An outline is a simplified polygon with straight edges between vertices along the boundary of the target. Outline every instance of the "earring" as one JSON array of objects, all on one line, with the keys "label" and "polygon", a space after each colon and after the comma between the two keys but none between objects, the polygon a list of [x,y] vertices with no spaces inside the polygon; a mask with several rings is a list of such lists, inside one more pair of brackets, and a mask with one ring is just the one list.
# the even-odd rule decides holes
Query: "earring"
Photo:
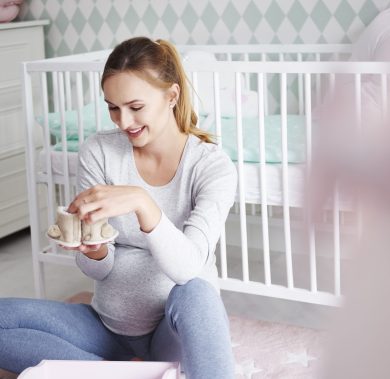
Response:
[{"label": "earring", "polygon": [[170,103],[169,106],[170,108],[174,108],[175,104],[174,103]]}]

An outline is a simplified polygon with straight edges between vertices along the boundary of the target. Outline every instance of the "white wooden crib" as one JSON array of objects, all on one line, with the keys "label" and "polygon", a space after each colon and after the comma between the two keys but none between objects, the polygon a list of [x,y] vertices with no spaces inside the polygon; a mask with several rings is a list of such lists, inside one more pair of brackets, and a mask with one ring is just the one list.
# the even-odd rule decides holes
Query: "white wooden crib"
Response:
[{"label": "white wooden crib", "polygon": [[[327,305],[338,304],[342,296],[341,280],[344,260],[348,258],[350,242],[355,238],[358,224],[349,204],[340,199],[337,191],[323,214],[323,222],[315,227],[304,217],[305,184],[311,163],[312,145],[313,110],[334,87],[337,74],[345,74],[353,79],[357,119],[362,116],[361,83],[363,74],[375,74],[380,80],[380,97],[383,107],[383,113],[387,111],[387,76],[390,72],[390,64],[375,62],[347,62],[351,45],[278,45],[208,46],[178,46],[179,50],[185,57],[184,64],[197,96],[193,96],[194,106],[200,117],[199,126],[210,130],[220,137],[219,144],[235,159],[239,176],[239,186],[235,205],[222,232],[217,254],[222,289]],[[22,68],[26,130],[26,151],[33,262],[36,294],[39,298],[45,296],[44,263],[74,264],[74,254],[62,251],[45,237],[47,226],[53,224],[57,205],[69,204],[75,194],[77,146],[92,131],[91,124],[98,130],[113,126],[109,120],[107,110],[101,106],[100,76],[109,50],[24,63]],[[277,142],[277,146],[266,145],[268,136]],[[294,132],[296,141],[291,141]]]}]

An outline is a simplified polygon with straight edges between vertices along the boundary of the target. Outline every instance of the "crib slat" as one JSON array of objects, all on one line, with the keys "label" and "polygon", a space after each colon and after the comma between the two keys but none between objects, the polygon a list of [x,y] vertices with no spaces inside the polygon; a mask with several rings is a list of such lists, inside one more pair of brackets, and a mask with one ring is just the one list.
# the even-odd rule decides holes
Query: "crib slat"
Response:
[{"label": "crib slat", "polygon": [[339,206],[339,195],[338,184],[335,185],[333,204],[333,212],[334,246],[334,294],[339,297],[341,293],[340,268],[340,261],[341,257],[340,252],[340,224],[339,215],[340,211]]},{"label": "crib slat", "polygon": [[31,235],[31,245],[33,258],[32,260],[34,275],[34,284],[36,291],[36,295],[40,298],[46,297],[45,284],[43,272],[44,268],[43,263],[39,261],[40,245],[40,233],[39,212],[37,190],[36,166],[35,157],[34,130],[35,124],[33,100],[32,81],[31,73],[27,71],[25,62],[22,65],[22,75],[23,79],[22,83],[23,89],[23,105],[26,124],[25,132],[26,144],[26,174],[29,202],[29,215]]},{"label": "crib slat", "polygon": [[[355,74],[354,85],[355,97],[354,95],[355,103],[355,120],[359,135],[362,133],[362,117],[361,94],[361,74]],[[359,241],[362,234],[363,223],[362,214],[362,206],[358,193],[358,197],[356,206],[357,228],[357,237]]]},{"label": "crib slat", "polygon": [[65,85],[66,103],[66,110],[68,111],[72,110],[72,105],[71,86],[70,73],[71,72],[67,71],[65,73]]},{"label": "crib slat", "polygon": [[69,171],[68,161],[67,140],[66,120],[65,115],[65,104],[64,81],[64,76],[63,72],[59,72],[58,77],[59,87],[58,85],[59,94],[58,99],[59,97],[59,106],[61,125],[61,137],[62,151],[63,161],[64,183],[65,181],[64,188],[64,201],[66,207],[70,202],[70,194]]},{"label": "crib slat", "polygon": [[54,71],[56,72],[52,72],[53,93],[53,102],[54,112],[58,112],[59,111],[58,96],[58,72]]},{"label": "crib slat", "polygon": [[[333,245],[334,255],[334,292],[337,297],[341,294],[340,275],[341,268],[340,267],[340,258],[341,260],[340,251],[341,248],[340,243],[340,219],[339,196],[339,192],[337,182],[334,189],[333,200]],[[333,99],[335,95],[335,84],[336,86],[335,78],[335,74],[330,74],[330,94]]]},{"label": "crib slat", "polygon": [[260,179],[261,207],[262,229],[263,242],[264,272],[266,285],[271,285],[271,269],[270,260],[269,237],[268,215],[267,192],[266,162],[265,149],[265,120],[264,97],[264,73],[258,73],[258,103],[259,125],[259,149],[260,155],[259,159],[260,163],[259,167],[260,169]]},{"label": "crib slat", "polygon": [[281,73],[281,121],[282,143],[282,164],[283,210],[284,236],[285,238],[287,283],[289,288],[293,288],[294,284],[293,277],[292,257],[291,248],[291,233],[290,222],[289,199],[288,165],[288,150],[287,143],[288,139],[287,126],[287,73]]},{"label": "crib slat", "polygon": [[[43,141],[44,145],[45,157],[46,172],[48,180],[47,188],[48,192],[47,203],[48,211],[48,215],[49,225],[54,224],[55,214],[55,210],[53,206],[54,198],[54,191],[53,187],[54,185],[52,171],[51,151],[50,136],[49,124],[48,115],[49,112],[48,107],[48,93],[46,73],[42,72],[41,75],[41,93],[43,113],[43,126],[44,130],[43,135]],[[56,246],[55,243],[50,240],[52,247]]]},{"label": "crib slat", "polygon": [[84,101],[83,98],[83,92],[82,73],[77,71],[76,76],[76,93],[77,109],[78,131],[79,143],[79,147],[80,147],[84,140],[84,121],[83,114],[82,110]]},{"label": "crib slat", "polygon": [[249,281],[248,253],[247,238],[246,211],[245,198],[244,166],[243,161],[243,147],[242,124],[242,115],[241,92],[241,73],[236,71],[235,78],[236,111],[237,141],[238,165],[239,198],[240,210],[241,247],[242,258],[243,282]]},{"label": "crib slat", "polygon": [[355,103],[355,119],[357,127],[360,129],[362,125],[361,123],[362,117],[361,95],[361,74],[355,74],[355,84],[354,82],[355,88],[355,97],[354,95]]},{"label": "crib slat", "polygon": [[214,95],[214,104],[215,116],[216,134],[219,138],[218,139],[218,145],[221,149],[222,145],[222,140],[223,138],[221,124],[221,112],[220,97],[220,93],[219,86],[220,88],[219,79],[219,75],[218,71],[213,73]]},{"label": "crib slat", "polygon": [[[243,75],[245,75],[245,79],[246,89],[250,90],[250,74],[251,73],[247,72]],[[244,53],[244,61],[249,61],[249,55],[248,53]]]},{"label": "crib slat", "polygon": [[99,72],[95,72],[93,73],[94,81],[94,86],[93,86],[95,109],[96,129],[99,132],[102,128],[101,115],[100,102],[100,98],[99,94],[100,90],[99,91],[100,86],[99,79]]},{"label": "crib slat", "polygon": [[[315,84],[316,90],[316,103],[317,107],[320,103],[321,101],[321,74],[317,73],[316,76],[316,86]],[[317,53],[315,55],[315,60],[319,62],[320,62],[320,55],[321,54]]]},{"label": "crib slat", "polygon": [[[268,81],[266,73],[263,73],[264,77],[263,82],[264,80],[264,89],[263,93],[264,99],[264,111],[265,115],[268,115],[269,113],[268,94]],[[262,53],[261,56],[261,61],[264,62],[267,60],[267,57],[265,53]]]},{"label": "crib slat", "polygon": [[332,99],[335,93],[336,78],[334,73],[330,73],[332,74],[329,74],[329,88]]},{"label": "crib slat", "polygon": [[[298,105],[299,115],[303,115],[304,108],[303,89],[303,75],[300,73],[298,73]],[[302,53],[298,53],[297,56],[297,61],[300,62],[302,61]]]},{"label": "crib slat", "polygon": [[[311,109],[312,105],[311,96],[311,75],[307,73],[305,76],[305,104],[306,118],[305,116],[306,124],[306,188],[308,188],[312,169],[312,114]],[[317,276],[316,253],[315,231],[313,223],[311,219],[311,209],[310,204],[307,207],[307,225],[309,253],[310,267],[310,288],[312,292],[317,292],[318,287],[317,284]]]},{"label": "crib slat", "polygon": [[[217,142],[220,149],[222,149],[222,137],[223,139],[221,128],[221,116],[219,80],[219,73],[214,71],[213,76],[214,103],[215,116],[216,134],[219,137]],[[221,230],[220,243],[220,249],[221,271],[221,278],[226,280],[228,276],[227,267],[227,263],[226,240],[226,230],[224,225]]]},{"label": "crib slat", "polygon": [[381,102],[382,116],[383,122],[386,122],[388,115],[388,95],[387,74],[381,74]]},{"label": "crib slat", "polygon": [[198,116],[199,118],[199,107],[198,88],[198,77],[197,72],[193,71],[192,74],[192,84],[193,90],[192,95],[193,93],[192,99],[193,103],[194,111]]},{"label": "crib slat", "polygon": [[91,102],[91,104],[94,100],[94,87],[93,72],[91,71],[88,72],[89,92],[89,102]]}]

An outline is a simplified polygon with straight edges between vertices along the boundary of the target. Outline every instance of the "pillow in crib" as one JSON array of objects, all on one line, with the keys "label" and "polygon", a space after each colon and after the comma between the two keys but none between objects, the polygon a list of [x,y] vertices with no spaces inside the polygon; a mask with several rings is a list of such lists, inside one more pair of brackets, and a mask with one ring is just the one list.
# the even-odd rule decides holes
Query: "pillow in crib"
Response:
[{"label": "pillow in crib", "polygon": [[[288,159],[288,163],[304,163],[306,159],[306,131],[305,116],[299,115],[287,115]],[[265,159],[267,163],[282,163],[281,115],[269,115],[265,117]],[[257,117],[243,118],[242,122],[244,154],[244,162],[257,163],[260,161],[259,148],[259,121]],[[222,148],[230,157],[234,161],[238,161],[236,119],[234,118],[221,118],[222,140]],[[201,126],[215,135],[215,125],[214,121],[210,122],[206,117],[201,117]]]},{"label": "pillow in crib", "polygon": [[[74,140],[70,139],[72,140],[67,140],[67,151],[70,152],[78,152],[79,150],[79,140]],[[63,144],[60,142],[59,142],[54,145],[54,150],[57,151],[62,151],[63,149]]]},{"label": "pillow in crib", "polygon": [[[234,88],[225,88],[220,90],[220,106],[221,116],[227,118],[236,117],[236,92]],[[251,90],[241,89],[241,109],[243,117],[248,118],[256,117],[258,114],[258,97],[257,92]],[[199,111],[200,115],[205,116],[215,113],[214,104],[214,100],[203,103]]]},{"label": "pillow in crib", "polygon": [[[87,103],[82,109],[84,137],[86,138],[90,135],[96,132],[96,128],[95,103]],[[65,120],[67,140],[78,140],[78,114],[76,110],[65,111]],[[54,113],[49,113],[48,118],[50,134],[55,137],[57,141],[61,141],[62,137],[61,130],[61,116],[60,112],[52,112]],[[111,119],[107,110],[107,105],[102,97],[100,97],[98,106],[101,118],[101,129],[104,130],[111,129],[115,127]],[[42,115],[35,118],[39,124],[43,126],[44,124],[44,119]]]},{"label": "pillow in crib", "polygon": [[[197,72],[197,96],[199,100],[199,115],[208,115],[214,111],[214,81],[212,72]],[[219,73],[219,84],[221,104],[221,115],[225,117],[231,117],[235,115],[235,73]],[[246,83],[244,73],[241,76],[241,96],[243,107],[243,113],[248,117],[252,117],[257,110],[257,92],[246,90]],[[186,53],[183,58],[184,64],[186,61],[199,63],[208,62],[217,62],[217,59],[213,53],[200,50],[193,50]]]}]

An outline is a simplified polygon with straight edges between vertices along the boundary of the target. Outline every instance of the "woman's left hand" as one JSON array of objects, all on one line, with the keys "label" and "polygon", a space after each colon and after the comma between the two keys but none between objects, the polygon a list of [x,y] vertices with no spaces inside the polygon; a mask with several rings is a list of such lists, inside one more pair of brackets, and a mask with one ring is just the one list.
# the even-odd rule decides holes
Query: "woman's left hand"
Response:
[{"label": "woman's left hand", "polygon": [[72,202],[68,208],[68,212],[78,214],[80,219],[89,223],[94,223],[102,219],[113,217],[135,212],[141,227],[142,231],[151,231],[158,223],[161,217],[161,211],[157,205],[147,192],[143,188],[134,186],[108,185],[97,185],[80,193]]}]

